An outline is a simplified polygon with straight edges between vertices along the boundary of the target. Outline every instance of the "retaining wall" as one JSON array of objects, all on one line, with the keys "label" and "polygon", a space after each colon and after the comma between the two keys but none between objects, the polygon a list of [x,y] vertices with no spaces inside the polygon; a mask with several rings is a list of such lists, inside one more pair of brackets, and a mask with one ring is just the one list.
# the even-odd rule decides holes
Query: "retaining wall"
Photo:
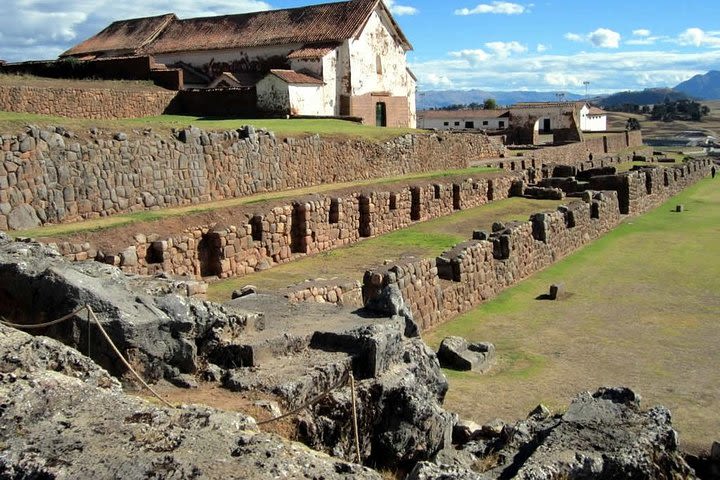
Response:
[{"label": "retaining wall", "polygon": [[81,140],[61,129],[49,130],[30,128],[25,134],[0,137],[3,158],[0,164],[0,230],[29,228],[46,223],[59,223],[135,211],[191,204],[285,189],[438,170],[464,168],[470,160],[497,156],[504,150],[504,146],[491,142],[487,136],[472,134],[426,134],[406,135],[387,142],[352,140],[326,140],[316,136],[300,139],[279,140],[271,133],[256,133],[252,128],[211,134],[194,128],[167,135],[148,134],[93,134],[89,140]]},{"label": "retaining wall", "polygon": [[708,175],[711,167],[711,160],[698,160],[667,169],[652,168],[615,175],[595,178],[601,179],[595,186],[610,187],[612,191],[584,191],[582,199],[560,207],[554,212],[533,214],[527,222],[513,222],[487,236],[478,231],[476,239],[461,243],[435,259],[414,259],[383,266],[366,272],[363,281],[363,296],[366,303],[391,284],[397,285],[421,329],[428,329],[495,296],[501,291],[522,279],[550,265],[618,225],[621,220],[622,204],[626,204],[627,213],[638,214],[658,205],[676,193]]},{"label": "retaining wall", "polygon": [[178,92],[156,89],[139,91],[104,88],[35,87],[31,86],[16,86],[0,85],[0,111],[23,112],[77,118],[100,119],[135,118],[161,115],[169,109]]},{"label": "retaining wall", "polygon": [[232,225],[203,225],[190,227],[169,237],[161,237],[149,231],[135,233],[132,242],[121,251],[107,252],[88,242],[68,241],[59,243],[58,248],[63,255],[72,260],[94,259],[119,266],[126,272],[142,274],[164,273],[202,277],[216,276],[222,278],[241,276],[287,262],[299,255],[313,254],[353,243],[364,237],[374,236],[402,228],[416,222],[451,214],[455,211],[510,197],[513,184],[523,180],[521,173],[509,173],[490,178],[439,181],[428,185],[400,187],[395,189],[352,192],[342,195],[318,195],[270,207],[265,211],[232,211],[229,216],[235,217]]}]

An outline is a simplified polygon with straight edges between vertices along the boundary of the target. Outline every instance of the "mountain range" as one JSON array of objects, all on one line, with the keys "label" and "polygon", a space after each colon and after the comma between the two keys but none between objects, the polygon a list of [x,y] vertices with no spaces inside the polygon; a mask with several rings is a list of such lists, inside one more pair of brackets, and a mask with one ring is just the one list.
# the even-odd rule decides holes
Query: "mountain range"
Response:
[{"label": "mountain range", "polygon": [[[671,88],[651,88],[639,91],[629,91],[590,98],[591,101],[605,107],[627,103],[631,103],[643,105],[648,104],[662,103],[667,99],[673,101],[691,98],[701,100],[720,99],[720,71],[712,70],[704,74],[695,76]],[[520,102],[535,102],[558,101],[558,92],[524,91],[490,91],[474,89],[472,90],[435,90],[419,92],[417,96],[417,106],[418,110],[434,108],[441,108],[451,105],[477,103],[482,104],[484,100],[490,98],[494,99],[499,106],[505,106]],[[585,96],[568,92],[560,92],[564,101],[582,100]]]}]

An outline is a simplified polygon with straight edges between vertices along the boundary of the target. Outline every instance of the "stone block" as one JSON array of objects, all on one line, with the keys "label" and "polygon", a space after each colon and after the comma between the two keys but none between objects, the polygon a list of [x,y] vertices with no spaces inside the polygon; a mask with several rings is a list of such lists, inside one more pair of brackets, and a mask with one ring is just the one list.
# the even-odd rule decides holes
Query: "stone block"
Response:
[{"label": "stone block", "polygon": [[561,300],[566,297],[567,294],[564,283],[558,283],[550,285],[549,294],[549,300]]}]

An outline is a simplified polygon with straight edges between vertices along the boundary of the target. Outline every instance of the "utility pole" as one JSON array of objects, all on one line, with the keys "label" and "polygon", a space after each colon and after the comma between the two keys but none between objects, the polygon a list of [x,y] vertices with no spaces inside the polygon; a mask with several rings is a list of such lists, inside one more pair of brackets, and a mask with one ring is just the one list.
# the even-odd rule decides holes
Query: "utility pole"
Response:
[{"label": "utility pole", "polygon": [[588,87],[590,83],[589,81],[583,81],[583,85],[585,86],[585,98],[587,101],[588,97]]}]

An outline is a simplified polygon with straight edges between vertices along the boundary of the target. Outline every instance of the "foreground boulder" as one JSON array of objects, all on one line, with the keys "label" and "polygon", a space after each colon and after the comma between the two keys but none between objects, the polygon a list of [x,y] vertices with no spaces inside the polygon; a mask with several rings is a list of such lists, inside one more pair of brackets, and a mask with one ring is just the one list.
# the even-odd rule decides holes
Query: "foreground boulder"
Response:
[{"label": "foreground boulder", "polygon": [[379,479],[379,475],[364,467],[328,457],[277,436],[259,432],[252,417],[198,406],[184,406],[178,409],[160,408],[140,399],[124,395],[118,382],[105,371],[74,350],[45,337],[32,337],[19,331],[0,326],[0,434],[0,478],[243,478],[247,479],[278,478]]},{"label": "foreground boulder", "polygon": [[665,407],[655,407],[642,412],[639,407],[640,397],[628,388],[602,388],[592,394],[587,392],[577,396],[564,414],[547,417],[543,415],[533,415],[526,420],[505,426],[498,435],[491,434],[460,446],[459,450],[472,453],[475,460],[464,465],[423,462],[418,464],[408,478],[412,480],[428,479],[487,479],[510,478],[537,480],[564,478],[571,479],[626,479],[697,478],[678,451],[677,434],[672,428],[670,412]]},{"label": "foreground boulder", "polygon": [[441,343],[437,355],[442,367],[457,370],[465,371],[469,370],[483,373],[488,371],[495,359],[495,348],[492,343],[484,342],[469,343],[464,338],[456,336],[448,336]]},{"label": "foreground boulder", "polygon": [[[132,364],[138,366],[148,380],[171,379],[183,373],[192,374],[198,372],[200,355],[212,350],[226,331],[242,329],[249,319],[215,304],[187,297],[188,283],[194,280],[173,280],[125,275],[119,268],[92,261],[72,263],[62,258],[54,248],[31,242],[13,241],[0,232],[0,316],[18,324],[33,324],[54,320],[71,313],[84,305],[89,305],[120,351],[129,356]],[[112,352],[94,323],[88,328],[87,312],[82,312],[65,322],[32,332],[50,336],[82,351],[115,376],[122,377],[127,373]]]}]

